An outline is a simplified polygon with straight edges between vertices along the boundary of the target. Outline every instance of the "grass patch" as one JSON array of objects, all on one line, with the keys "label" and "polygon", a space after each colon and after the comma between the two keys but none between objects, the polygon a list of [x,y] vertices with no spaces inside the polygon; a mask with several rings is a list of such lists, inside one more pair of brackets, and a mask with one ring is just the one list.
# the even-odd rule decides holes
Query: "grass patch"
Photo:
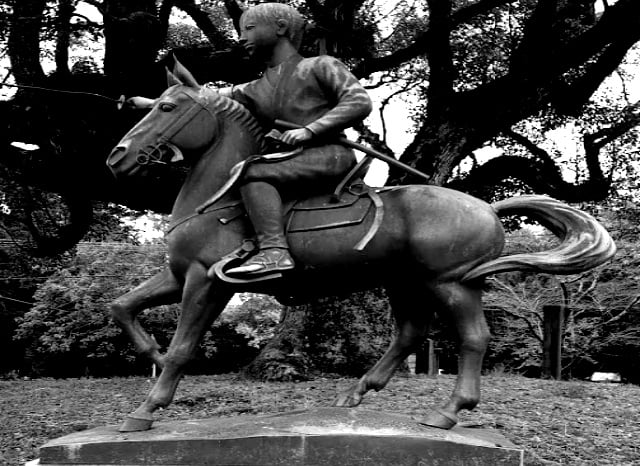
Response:
[{"label": "grass patch", "polygon": [[[640,386],[620,384],[599,384],[579,381],[561,382],[523,378],[518,376],[488,375],[482,379],[483,400],[473,412],[461,412],[461,424],[480,424],[498,430],[515,444],[525,449],[525,465],[603,465],[628,466],[640,464]],[[76,431],[109,424],[118,424],[143,401],[153,382],[146,378],[131,378],[54,380],[48,379],[0,381],[0,464],[16,466],[38,457],[38,448],[47,441]],[[281,412],[297,409],[329,405],[338,391],[354,383],[355,379],[339,378],[321,378],[301,383],[270,383],[250,382],[235,375],[186,377],[180,384],[173,405],[158,414],[159,421]],[[396,376],[385,390],[369,393],[362,404],[364,408],[407,414],[420,418],[429,407],[443,403],[453,388],[455,377]]]}]

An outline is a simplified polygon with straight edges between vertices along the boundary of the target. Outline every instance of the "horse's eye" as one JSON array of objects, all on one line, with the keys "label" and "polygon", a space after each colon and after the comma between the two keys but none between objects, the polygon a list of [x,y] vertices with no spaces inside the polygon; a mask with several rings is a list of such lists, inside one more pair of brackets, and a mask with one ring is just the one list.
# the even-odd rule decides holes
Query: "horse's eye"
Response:
[{"label": "horse's eye", "polygon": [[159,105],[159,109],[164,112],[168,112],[172,111],[176,107],[174,104],[166,103],[160,103]]}]

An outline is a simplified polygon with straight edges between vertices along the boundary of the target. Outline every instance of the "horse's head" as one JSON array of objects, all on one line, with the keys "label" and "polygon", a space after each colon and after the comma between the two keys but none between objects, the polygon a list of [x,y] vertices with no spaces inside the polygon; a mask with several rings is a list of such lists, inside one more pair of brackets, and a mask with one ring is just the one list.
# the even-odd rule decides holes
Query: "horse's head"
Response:
[{"label": "horse's head", "polygon": [[107,166],[116,176],[143,175],[154,165],[164,165],[179,161],[190,154],[203,150],[211,144],[218,131],[217,120],[207,107],[206,89],[201,87],[187,69],[176,60],[173,71],[167,70],[168,88],[160,97],[154,100],[138,97],[130,98],[127,104],[140,108],[151,108],[150,112],[123,137],[108,157]]}]

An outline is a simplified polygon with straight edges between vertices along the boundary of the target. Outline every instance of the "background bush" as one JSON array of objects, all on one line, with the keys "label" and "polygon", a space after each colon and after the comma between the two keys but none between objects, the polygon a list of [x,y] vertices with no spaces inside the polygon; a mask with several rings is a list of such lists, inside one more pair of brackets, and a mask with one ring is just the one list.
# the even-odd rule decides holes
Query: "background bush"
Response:
[{"label": "background bush", "polygon": [[[34,296],[35,305],[19,319],[15,338],[27,349],[21,373],[33,375],[63,377],[83,375],[122,375],[148,373],[150,365],[145,359],[137,356],[127,338],[111,320],[108,306],[111,301],[161,270],[165,262],[164,246],[156,244],[137,246],[120,243],[112,245],[83,243],[69,265],[55,273],[40,286]],[[260,301],[265,305],[259,312],[249,297],[240,298],[240,302],[226,311],[207,332],[198,354],[189,370],[201,373],[218,373],[238,370],[256,355],[278,321],[280,306],[266,297]],[[145,310],[139,316],[142,324],[164,348],[168,345],[175,329],[179,311],[179,305],[168,305]]]}]

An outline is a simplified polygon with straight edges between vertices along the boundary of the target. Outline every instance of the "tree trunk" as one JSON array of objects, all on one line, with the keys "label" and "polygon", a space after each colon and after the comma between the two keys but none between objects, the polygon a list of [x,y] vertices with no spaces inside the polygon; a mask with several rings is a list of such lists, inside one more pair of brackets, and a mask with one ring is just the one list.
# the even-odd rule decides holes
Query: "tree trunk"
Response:
[{"label": "tree trunk", "polygon": [[382,356],[393,336],[395,327],[390,317],[387,299],[382,289],[356,293],[346,298],[323,298],[308,304],[286,308],[281,324],[274,338],[245,370],[246,374],[257,378],[271,380],[294,380],[306,378],[317,372],[338,374],[345,376],[361,376]]},{"label": "tree trunk", "polygon": [[105,75],[113,81],[118,89],[127,96],[140,95],[148,95],[156,90],[163,89],[164,77],[159,71],[156,62],[157,54],[162,44],[161,26],[157,16],[155,2],[151,0],[109,0],[104,3],[104,14],[105,54],[104,65]]},{"label": "tree trunk", "polygon": [[43,12],[46,4],[46,0],[21,0],[14,2],[8,41],[8,50],[13,74],[17,83],[24,84],[31,84],[40,82],[45,77],[40,62],[40,34],[42,26]]},{"label": "tree trunk", "polygon": [[311,364],[304,343],[305,339],[304,332],[308,311],[307,306],[286,306],[283,311],[282,319],[273,339],[269,342],[254,361],[245,368],[244,373],[248,376],[264,380],[291,381],[308,379]]},{"label": "tree trunk", "polygon": [[58,13],[56,29],[56,47],[55,52],[56,72],[59,74],[63,74],[68,75],[70,72],[68,63],[69,59],[69,51],[71,27],[70,20],[75,8],[74,3],[70,0],[60,0],[58,9]]}]

